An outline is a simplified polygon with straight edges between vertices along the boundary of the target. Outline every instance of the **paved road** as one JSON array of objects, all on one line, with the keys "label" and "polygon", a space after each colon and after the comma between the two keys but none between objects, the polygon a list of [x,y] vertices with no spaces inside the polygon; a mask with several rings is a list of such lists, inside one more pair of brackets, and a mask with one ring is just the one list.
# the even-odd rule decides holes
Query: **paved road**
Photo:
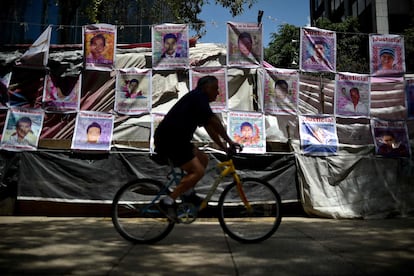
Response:
[{"label": "paved road", "polygon": [[259,244],[246,245],[238,243],[225,236],[216,220],[204,220],[188,225],[178,225],[166,239],[154,245],[133,245],[124,240],[116,233],[109,218],[69,218],[0,216],[0,225],[1,238],[0,247],[0,275],[163,275],[177,275],[183,273],[187,275],[412,275],[414,270],[414,218],[371,220],[340,220],[293,217],[284,218],[278,231],[268,240]]}]

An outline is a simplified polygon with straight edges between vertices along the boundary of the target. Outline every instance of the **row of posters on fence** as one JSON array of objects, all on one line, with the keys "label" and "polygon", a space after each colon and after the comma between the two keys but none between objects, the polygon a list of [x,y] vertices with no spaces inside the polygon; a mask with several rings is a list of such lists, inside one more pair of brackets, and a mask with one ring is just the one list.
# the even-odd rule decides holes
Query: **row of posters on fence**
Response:
[{"label": "row of posters on fence", "polygon": [[[152,102],[152,69],[125,68],[116,70],[116,81],[114,110],[120,114],[135,115],[151,112]],[[298,114],[298,105],[300,76],[298,70],[271,68],[263,68],[263,85],[258,88],[263,88],[262,99],[263,113],[273,115]],[[370,117],[371,95],[371,76],[364,74],[344,73],[336,73],[334,104],[334,115],[351,117],[355,116]],[[44,79],[43,92],[43,109],[48,112],[78,112],[80,108],[81,85],[82,75],[57,78],[52,75],[46,75]],[[208,75],[213,75],[218,79],[220,92],[216,100],[211,103],[212,110],[217,113],[227,111],[228,93],[227,68],[221,67],[214,68],[210,67],[200,67],[189,70],[190,90],[195,88],[199,78]],[[414,117],[414,79],[405,78],[407,115],[409,119]],[[3,84],[6,88],[9,84],[11,73],[7,77],[2,79]],[[7,109],[9,104],[5,102],[0,104],[0,108]]]},{"label": "row of posters on fence", "polygon": [[[9,109],[7,115],[6,122],[3,132],[0,148],[13,151],[28,150],[36,150],[41,132],[44,118],[44,110],[22,109]],[[108,151],[111,149],[114,120],[113,114],[87,111],[82,111],[77,114],[71,149],[78,150]],[[301,147],[304,154],[333,155],[337,153],[339,143],[337,134],[335,117],[327,115],[299,115],[299,130]],[[227,131],[234,140],[244,146],[244,152],[260,154],[266,152],[266,139],[264,114],[256,112],[231,112],[227,114]],[[373,138],[377,154],[389,157],[406,157],[410,156],[410,148],[406,121],[388,121],[376,119],[371,119],[371,126]],[[164,114],[151,114],[151,138],[155,128],[163,118]],[[152,151],[152,143],[149,147]]]},{"label": "row of posters on fence", "polygon": [[[191,65],[189,51],[188,24],[161,24],[152,27],[152,68],[160,70],[164,69],[187,68]],[[299,67],[301,71],[312,72],[336,72],[337,41],[336,32],[312,27],[302,27],[300,33],[300,54]],[[253,23],[227,22],[227,66],[248,67],[260,67],[263,63],[263,33],[261,24]],[[92,70],[112,71],[115,67],[117,32],[117,27],[109,24],[96,24],[83,26],[83,46],[85,69]],[[404,37],[400,35],[386,34],[369,34],[370,74],[376,76],[402,75],[405,71],[405,58]],[[50,25],[41,36],[23,56],[19,61],[26,64],[32,60],[42,61],[42,66],[47,66],[48,53],[50,44],[51,28]],[[38,58],[33,59],[34,55]]]}]

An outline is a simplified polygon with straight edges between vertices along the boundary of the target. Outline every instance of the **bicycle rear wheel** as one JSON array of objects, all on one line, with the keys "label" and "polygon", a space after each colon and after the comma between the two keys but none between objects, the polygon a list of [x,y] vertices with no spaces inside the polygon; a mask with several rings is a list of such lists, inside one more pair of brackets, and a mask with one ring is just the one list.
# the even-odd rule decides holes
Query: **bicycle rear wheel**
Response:
[{"label": "bicycle rear wheel", "polygon": [[150,179],[139,179],[138,181],[124,185],[116,194],[113,200],[112,207],[112,221],[116,229],[123,238],[134,243],[153,243],[162,239],[168,235],[174,227],[174,223],[166,218],[158,209],[154,200],[160,193],[162,185],[160,182]]},{"label": "bicycle rear wheel", "polygon": [[259,242],[268,239],[277,229],[281,222],[281,200],[279,195],[275,189],[268,183],[259,179],[253,178],[247,178],[242,180],[242,187],[245,195],[252,209],[248,210],[240,197],[236,183],[234,182],[225,188],[220,197],[218,205],[219,214],[218,216],[220,224],[226,234],[237,241],[245,243],[250,243]]}]

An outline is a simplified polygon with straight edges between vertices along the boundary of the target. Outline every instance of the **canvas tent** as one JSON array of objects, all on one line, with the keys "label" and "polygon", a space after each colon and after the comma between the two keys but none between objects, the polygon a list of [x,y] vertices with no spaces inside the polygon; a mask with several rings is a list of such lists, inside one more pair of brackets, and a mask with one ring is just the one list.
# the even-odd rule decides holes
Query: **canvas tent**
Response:
[{"label": "canvas tent", "polygon": [[[261,177],[273,185],[280,192],[283,202],[300,202],[305,210],[312,215],[340,218],[357,218],[384,217],[394,214],[405,215],[412,214],[414,207],[414,167],[412,158],[386,158],[375,156],[368,118],[336,118],[340,146],[337,156],[307,156],[301,153],[299,142],[298,120],[296,115],[265,115],[267,153],[262,155],[245,154],[236,161],[243,176],[253,175]],[[17,202],[60,202],[102,204],[109,204],[115,191],[123,184],[140,176],[164,178],[166,168],[160,168],[147,158],[151,131],[151,116],[147,114],[136,116],[115,115],[112,151],[108,153],[86,153],[69,151],[69,147],[75,123],[73,114],[47,114],[38,151],[14,153],[2,152],[2,168],[3,182],[17,183]],[[81,109],[113,113],[115,76],[114,72],[82,71],[83,55],[79,47],[52,49],[49,58],[50,67],[59,71],[61,76],[82,74],[82,92]],[[228,110],[257,111],[262,107],[261,92],[263,68],[229,68],[227,69],[228,85]],[[333,114],[334,81],[325,76],[316,77],[301,73],[298,114]],[[189,91],[188,70],[153,71],[152,112],[166,112],[183,95]],[[382,79],[372,84],[372,96],[371,109],[373,116],[391,120],[405,118],[405,100],[403,84],[395,79]],[[190,60],[192,65],[216,67],[225,66],[226,58],[226,46],[214,44],[198,44],[190,49]],[[151,50],[147,48],[119,48],[116,55],[116,68],[151,68]],[[2,52],[0,56],[4,68],[9,68],[20,53],[15,51]],[[198,129],[193,139],[199,145],[211,144],[204,129]],[[205,192],[215,170],[209,172],[197,188],[200,193]],[[413,145],[414,127],[412,119],[407,121],[411,146]],[[210,153],[212,167],[220,155]],[[219,116],[225,123],[227,114],[223,111]],[[34,105],[39,104],[38,95],[32,99]],[[37,79],[44,71],[34,75]],[[22,72],[28,69],[18,69]]]}]

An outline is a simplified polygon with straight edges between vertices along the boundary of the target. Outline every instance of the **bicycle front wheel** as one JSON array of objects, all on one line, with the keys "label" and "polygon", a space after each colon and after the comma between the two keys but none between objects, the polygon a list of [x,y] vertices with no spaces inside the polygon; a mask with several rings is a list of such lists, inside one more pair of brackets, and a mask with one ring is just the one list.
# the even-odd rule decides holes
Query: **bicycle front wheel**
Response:
[{"label": "bicycle front wheel", "polygon": [[245,203],[242,200],[236,183],[234,182],[225,188],[220,197],[218,205],[219,214],[218,216],[220,224],[226,234],[237,241],[245,243],[250,243],[259,242],[268,239],[276,231],[280,224],[281,220],[281,201],[280,196],[274,188],[266,182],[255,178],[247,178],[242,180],[242,190],[251,208],[247,208]]},{"label": "bicycle front wheel", "polygon": [[119,234],[127,240],[136,243],[153,243],[162,239],[168,235],[174,227],[174,223],[169,220],[161,213],[157,207],[158,200],[155,199],[161,194],[162,184],[156,180],[148,179],[139,179],[138,181],[124,185],[116,194],[113,200],[112,207],[112,221]]}]

